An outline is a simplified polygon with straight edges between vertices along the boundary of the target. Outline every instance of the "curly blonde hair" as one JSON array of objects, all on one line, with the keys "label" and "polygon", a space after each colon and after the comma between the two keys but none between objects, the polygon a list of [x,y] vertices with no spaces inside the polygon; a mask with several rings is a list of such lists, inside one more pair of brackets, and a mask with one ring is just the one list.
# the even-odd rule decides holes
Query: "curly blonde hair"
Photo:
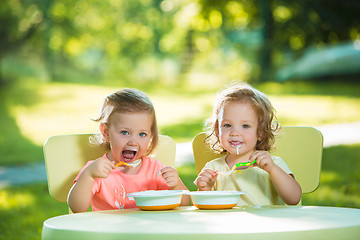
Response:
[{"label": "curly blonde hair", "polygon": [[[156,147],[158,143],[158,130],[155,111],[154,107],[151,101],[145,93],[141,91],[136,89],[124,88],[113,93],[107,96],[104,101],[101,108],[99,116],[95,119],[92,119],[96,122],[100,123],[104,123],[110,126],[110,121],[111,117],[114,113],[141,112],[149,112],[152,116],[152,124],[151,129],[152,137],[148,148],[146,154],[147,155],[151,154]],[[110,145],[108,141],[107,143],[100,132],[90,138],[90,142],[97,145],[105,145],[106,149],[110,149]]]},{"label": "curly blonde hair", "polygon": [[207,135],[206,140],[214,151],[221,153],[226,153],[227,151],[221,146],[218,134],[219,122],[219,113],[226,103],[233,101],[240,101],[246,103],[250,103],[252,107],[255,111],[258,117],[258,121],[259,123],[257,131],[257,135],[261,140],[258,141],[256,145],[256,150],[272,151],[275,141],[275,135],[278,130],[279,132],[280,127],[275,114],[275,110],[266,95],[253,87],[246,83],[235,83],[217,94],[217,99],[213,107],[213,112],[211,117],[206,120],[205,124]]}]

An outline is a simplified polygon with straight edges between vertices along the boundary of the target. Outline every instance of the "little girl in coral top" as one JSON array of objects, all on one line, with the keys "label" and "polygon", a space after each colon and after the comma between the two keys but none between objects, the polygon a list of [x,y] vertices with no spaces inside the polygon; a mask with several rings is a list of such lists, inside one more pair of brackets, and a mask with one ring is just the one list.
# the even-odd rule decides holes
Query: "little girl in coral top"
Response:
[{"label": "little girl in coral top", "polygon": [[[109,151],[103,156],[86,164],[75,179],[74,184],[68,195],[68,204],[73,212],[84,212],[91,206],[93,211],[129,208],[136,208],[135,200],[127,198],[128,193],[150,190],[188,190],[179,177],[177,170],[173,167],[164,167],[161,162],[148,156],[154,149],[158,142],[158,130],[156,121],[155,112],[153,105],[149,98],[141,91],[134,89],[122,89],[106,97],[102,107],[100,115],[95,121],[100,123],[100,134],[98,138],[99,143],[108,145]],[[184,195],[180,205],[189,205],[190,201],[190,197]],[[136,166],[125,165],[115,166],[120,162],[125,162]]]}]

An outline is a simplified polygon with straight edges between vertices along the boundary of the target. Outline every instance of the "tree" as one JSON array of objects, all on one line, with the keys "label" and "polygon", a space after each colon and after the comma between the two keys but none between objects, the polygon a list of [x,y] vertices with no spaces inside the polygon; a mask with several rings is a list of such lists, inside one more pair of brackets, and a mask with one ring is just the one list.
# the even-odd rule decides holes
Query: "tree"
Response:
[{"label": "tree", "polygon": [[[360,10],[360,2],[356,0],[334,1],[323,0],[313,1],[309,0],[299,1],[273,0],[249,0],[227,1],[210,1],[200,0],[198,1],[202,8],[201,14],[206,18],[208,9],[214,8],[221,12],[223,19],[223,24],[220,28],[225,36],[234,36],[233,32],[238,32],[237,36],[243,35],[252,30],[262,28],[262,45],[259,49],[259,53],[258,64],[260,64],[260,80],[271,79],[272,72],[278,67],[287,64],[289,60],[286,56],[290,55],[294,56],[290,61],[296,59],[310,46],[320,46],[330,44],[335,44],[344,41],[353,41],[360,38],[360,20],[357,16]],[[236,14],[229,14],[229,9],[237,9],[238,13],[242,11],[247,13],[242,17],[247,19],[246,23],[242,25],[236,25]],[[243,41],[236,41],[232,44],[249,44],[249,42]]]},{"label": "tree", "polygon": [[27,41],[37,35],[39,26],[43,23],[43,18],[42,13],[36,5],[36,1],[17,1],[3,0],[1,4],[0,13],[0,20],[1,24],[0,31],[0,87],[2,87],[6,84],[6,80],[2,75],[1,68],[3,59],[6,54],[19,48],[24,45]]}]

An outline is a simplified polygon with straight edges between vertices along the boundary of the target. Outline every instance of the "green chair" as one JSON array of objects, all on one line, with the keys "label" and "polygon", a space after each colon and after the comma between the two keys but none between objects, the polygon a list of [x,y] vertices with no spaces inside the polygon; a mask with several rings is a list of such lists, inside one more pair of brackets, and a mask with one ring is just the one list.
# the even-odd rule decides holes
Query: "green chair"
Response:
[{"label": "green chair", "polygon": [[[279,156],[285,161],[294,174],[296,179],[300,185],[303,193],[309,193],[315,191],[319,185],[320,181],[320,177],[323,145],[323,137],[321,132],[313,127],[293,126],[284,126],[276,137],[275,151],[270,153],[273,155]],[[199,133],[193,140],[192,145],[196,168],[197,172],[199,173],[207,162],[213,159],[220,157],[221,154],[213,152],[205,140],[205,133]]]},{"label": "green chair", "polygon": [[[102,156],[107,151],[103,148],[92,145],[89,141],[90,134],[74,134],[70,135],[62,135],[50,137],[45,143],[43,149],[46,166],[48,185],[49,192],[52,198],[60,202],[66,202],[68,193],[73,184],[73,181],[79,172],[85,165],[87,161],[95,159]],[[170,165],[174,166],[175,160],[176,145],[173,139],[168,136],[160,135],[158,145],[151,157],[153,157],[161,162],[166,166]]]}]

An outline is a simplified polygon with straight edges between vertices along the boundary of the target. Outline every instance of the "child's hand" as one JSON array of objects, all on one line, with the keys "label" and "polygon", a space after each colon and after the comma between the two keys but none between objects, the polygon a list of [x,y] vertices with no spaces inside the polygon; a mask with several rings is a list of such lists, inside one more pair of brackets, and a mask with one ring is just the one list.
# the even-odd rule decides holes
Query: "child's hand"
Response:
[{"label": "child's hand", "polygon": [[198,190],[203,191],[210,191],[214,185],[218,174],[214,171],[208,168],[206,168],[201,171],[195,181],[195,183],[198,188]]},{"label": "child's hand", "polygon": [[180,183],[180,179],[177,171],[176,168],[169,166],[167,166],[160,170],[159,175],[161,175],[165,180],[168,186],[172,189],[176,188]]},{"label": "child's hand", "polygon": [[[188,190],[181,180],[175,167],[168,166],[166,167],[165,167],[159,171],[158,175],[161,175],[165,180],[167,184],[170,188],[172,190]],[[181,204],[182,206],[186,206],[190,205],[190,197],[189,195],[186,195],[182,196]]]},{"label": "child's hand", "polygon": [[98,158],[85,169],[87,170],[85,170],[90,177],[94,179],[97,178],[104,178],[108,177],[108,176],[115,167],[115,163],[105,158]]},{"label": "child's hand", "polygon": [[270,154],[266,151],[255,151],[250,157],[250,161],[252,161],[256,159],[256,163],[252,166],[257,166],[262,169],[269,173],[270,173],[275,166],[276,166],[273,161]]}]

